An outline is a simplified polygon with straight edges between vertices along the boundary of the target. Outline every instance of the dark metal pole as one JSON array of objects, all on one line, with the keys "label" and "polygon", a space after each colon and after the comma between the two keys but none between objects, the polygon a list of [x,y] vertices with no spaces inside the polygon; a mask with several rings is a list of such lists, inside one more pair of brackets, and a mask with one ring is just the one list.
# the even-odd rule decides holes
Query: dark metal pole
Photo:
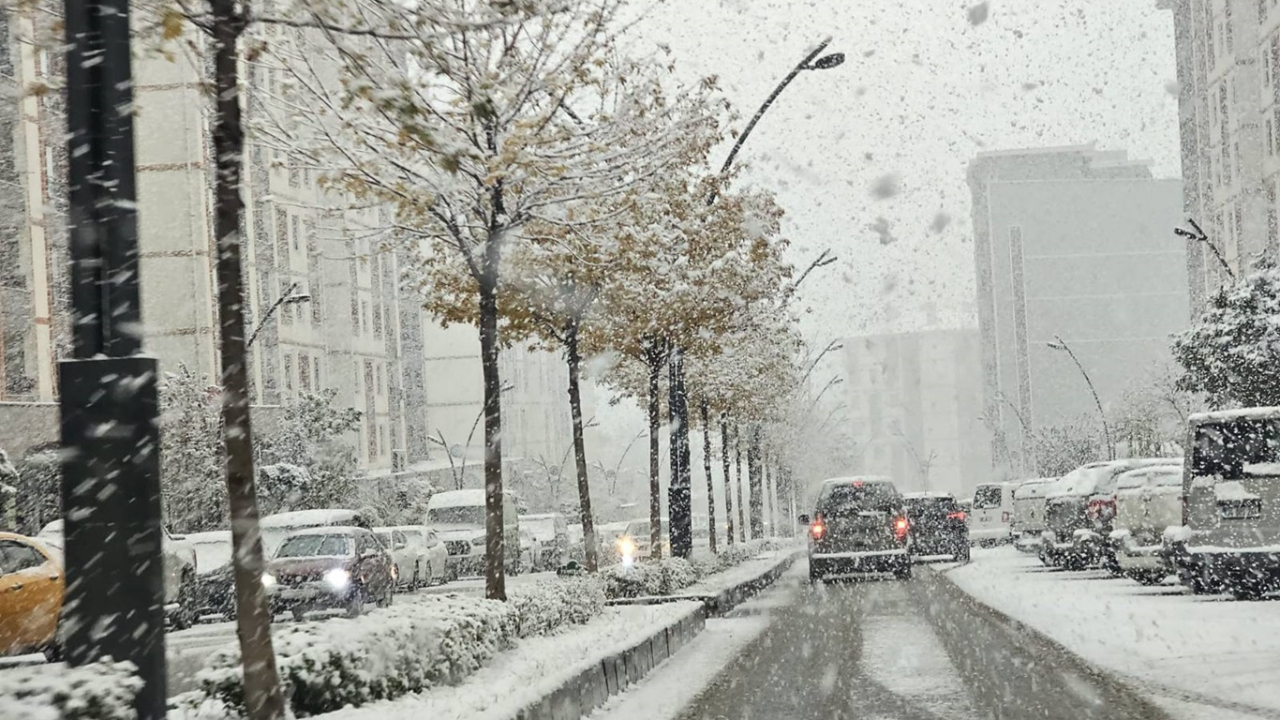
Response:
[{"label": "dark metal pole", "polygon": [[1115,452],[1106,415],[1095,387],[1085,369],[1069,346],[1059,337],[1055,337],[1062,350],[1065,350],[1078,369],[1091,393],[1100,416],[1104,434],[1104,439],[1107,445],[1108,460],[1115,460]]},{"label": "dark metal pole", "polygon": [[65,24],[69,148],[70,256],[73,359],[59,362],[65,539],[66,588],[60,632],[69,665],[84,665],[107,657],[133,662],[143,683],[135,704],[139,719],[148,720],[165,717],[165,677],[163,573],[156,360],[141,356],[139,279],[128,0],[65,0]]}]

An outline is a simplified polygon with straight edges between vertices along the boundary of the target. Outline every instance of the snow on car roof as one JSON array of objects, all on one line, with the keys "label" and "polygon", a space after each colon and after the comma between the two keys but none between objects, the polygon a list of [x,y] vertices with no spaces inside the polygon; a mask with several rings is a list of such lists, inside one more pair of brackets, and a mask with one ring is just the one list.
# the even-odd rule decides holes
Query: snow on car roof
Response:
[{"label": "snow on car roof", "polygon": [[902,497],[905,499],[954,499],[954,495],[950,493],[939,491],[919,491],[913,492],[903,493]]},{"label": "snow on car roof", "polygon": [[375,532],[393,531],[408,532],[422,532],[426,530],[425,526],[421,525],[400,525],[396,526],[389,526],[374,528]]},{"label": "snow on car roof", "polygon": [[560,513],[542,513],[540,514],[528,514],[519,516],[521,520],[553,520],[563,517]]},{"label": "snow on car roof", "polygon": [[459,507],[483,506],[485,502],[485,491],[481,488],[466,489],[446,491],[432,495],[428,503],[428,509]]},{"label": "snow on car roof", "polygon": [[348,509],[319,509],[317,510],[306,510],[278,513],[262,518],[259,522],[260,527],[277,528],[348,525],[359,516],[359,512]]},{"label": "snow on car roof", "polygon": [[290,536],[309,535],[346,534],[351,534],[364,529],[355,526],[335,525],[326,526],[301,528],[290,534]]},{"label": "snow on car roof", "polygon": [[1014,496],[1015,500],[1019,499],[1038,498],[1044,497],[1056,481],[1060,479],[1056,477],[1044,477],[1042,478],[1033,478],[1022,483],[1019,487],[1014,490]]},{"label": "snow on car roof", "polygon": [[834,484],[847,484],[857,482],[893,483],[892,477],[884,476],[877,476],[870,475],[866,476],[853,476],[829,478],[823,481],[823,485]]},{"label": "snow on car roof", "polygon": [[200,544],[211,543],[227,543],[231,542],[231,535],[229,530],[219,530],[215,531],[209,531],[185,534],[186,540],[192,543]]},{"label": "snow on car roof", "polygon": [[1190,414],[1187,421],[1193,425],[1203,423],[1227,420],[1256,419],[1263,420],[1280,418],[1280,407],[1272,406],[1268,407],[1255,407],[1197,413]]}]

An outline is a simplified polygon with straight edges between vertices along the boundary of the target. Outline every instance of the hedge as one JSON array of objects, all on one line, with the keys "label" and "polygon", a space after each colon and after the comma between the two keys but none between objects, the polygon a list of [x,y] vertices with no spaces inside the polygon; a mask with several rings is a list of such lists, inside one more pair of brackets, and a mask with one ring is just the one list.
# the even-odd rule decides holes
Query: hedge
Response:
[{"label": "hedge", "polygon": [[29,720],[136,720],[134,702],[142,684],[132,663],[103,661],[72,668],[62,663],[12,667],[0,674],[0,716]]}]

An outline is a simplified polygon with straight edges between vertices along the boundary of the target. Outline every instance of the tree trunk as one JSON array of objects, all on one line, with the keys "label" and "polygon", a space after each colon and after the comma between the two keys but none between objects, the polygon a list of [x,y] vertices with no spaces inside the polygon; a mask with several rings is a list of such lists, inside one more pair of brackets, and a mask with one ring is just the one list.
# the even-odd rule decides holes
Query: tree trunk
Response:
[{"label": "tree trunk", "polygon": [[588,470],[585,449],[580,390],[580,365],[578,325],[576,320],[565,324],[566,355],[569,377],[569,393],[573,438],[573,447],[575,455],[581,516],[584,536],[584,553],[587,572],[596,572],[598,568],[597,547],[590,494]]},{"label": "tree trunk", "polygon": [[671,477],[668,490],[669,534],[672,556],[686,558],[690,557],[692,546],[691,517],[691,477],[689,473],[688,428],[688,416],[683,384],[683,357],[680,348],[674,348],[668,357],[669,379],[669,400]]},{"label": "tree trunk", "polygon": [[714,493],[714,480],[712,471],[711,442],[708,402],[704,396],[701,401],[700,406],[704,445],[704,468],[706,476],[708,500],[709,547],[712,553],[717,553],[717,546]]},{"label": "tree trunk", "polygon": [[213,24],[216,113],[213,135],[215,173],[214,228],[218,248],[217,267],[223,431],[238,631],[244,678],[244,701],[251,720],[275,720],[284,716],[285,708],[275,660],[270,629],[271,617],[262,579],[266,567],[259,530],[245,353],[244,298],[240,227],[243,205],[240,194],[244,149],[238,73],[238,41],[245,28],[245,19],[233,0],[210,0]]},{"label": "tree trunk", "polygon": [[735,527],[733,511],[734,506],[733,499],[734,486],[731,481],[730,472],[730,457],[729,436],[727,416],[722,414],[721,423],[722,463],[725,501],[726,527],[727,544],[731,546],[735,543]]},{"label": "tree trunk", "polygon": [[645,360],[648,370],[648,408],[650,459],[650,538],[651,558],[658,561],[661,557],[661,499],[660,476],[660,438],[659,434],[661,421],[660,406],[660,373],[665,362],[660,352],[650,349],[645,352]]},{"label": "tree trunk", "polygon": [[758,423],[752,425],[747,457],[749,481],[749,516],[751,535],[755,538],[763,537],[763,488],[761,446],[761,429]]},{"label": "tree trunk", "polygon": [[[491,272],[479,282],[479,323],[484,391],[484,420],[485,442],[484,477],[486,512],[486,545],[485,576],[486,599],[505,600],[505,574],[504,495],[502,478],[501,427],[498,321],[496,272]],[[490,245],[496,245],[492,239]]]},{"label": "tree trunk", "polygon": [[740,425],[735,424],[734,433],[735,455],[735,476],[736,490],[738,494],[737,502],[738,512],[738,527],[740,538],[744,543],[748,538],[748,526],[745,520],[744,502],[742,496],[744,485],[742,481],[742,450],[740,433],[741,429]]}]

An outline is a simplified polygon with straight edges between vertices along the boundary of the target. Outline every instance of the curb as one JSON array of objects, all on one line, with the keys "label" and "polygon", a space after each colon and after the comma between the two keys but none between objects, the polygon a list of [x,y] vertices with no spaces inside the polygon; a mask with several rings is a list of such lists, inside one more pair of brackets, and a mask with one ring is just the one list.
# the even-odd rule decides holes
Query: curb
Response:
[{"label": "curb", "polygon": [[517,713],[513,720],[578,720],[602,705],[612,696],[623,692],[695,638],[705,627],[707,618],[725,613],[770,585],[794,562],[797,554],[787,556],[758,576],[714,595],[693,595],[629,599],[637,602],[617,604],[652,604],[682,600],[700,600],[702,604],[680,619],[629,648],[601,659],[597,664],[565,682],[556,690]]}]

